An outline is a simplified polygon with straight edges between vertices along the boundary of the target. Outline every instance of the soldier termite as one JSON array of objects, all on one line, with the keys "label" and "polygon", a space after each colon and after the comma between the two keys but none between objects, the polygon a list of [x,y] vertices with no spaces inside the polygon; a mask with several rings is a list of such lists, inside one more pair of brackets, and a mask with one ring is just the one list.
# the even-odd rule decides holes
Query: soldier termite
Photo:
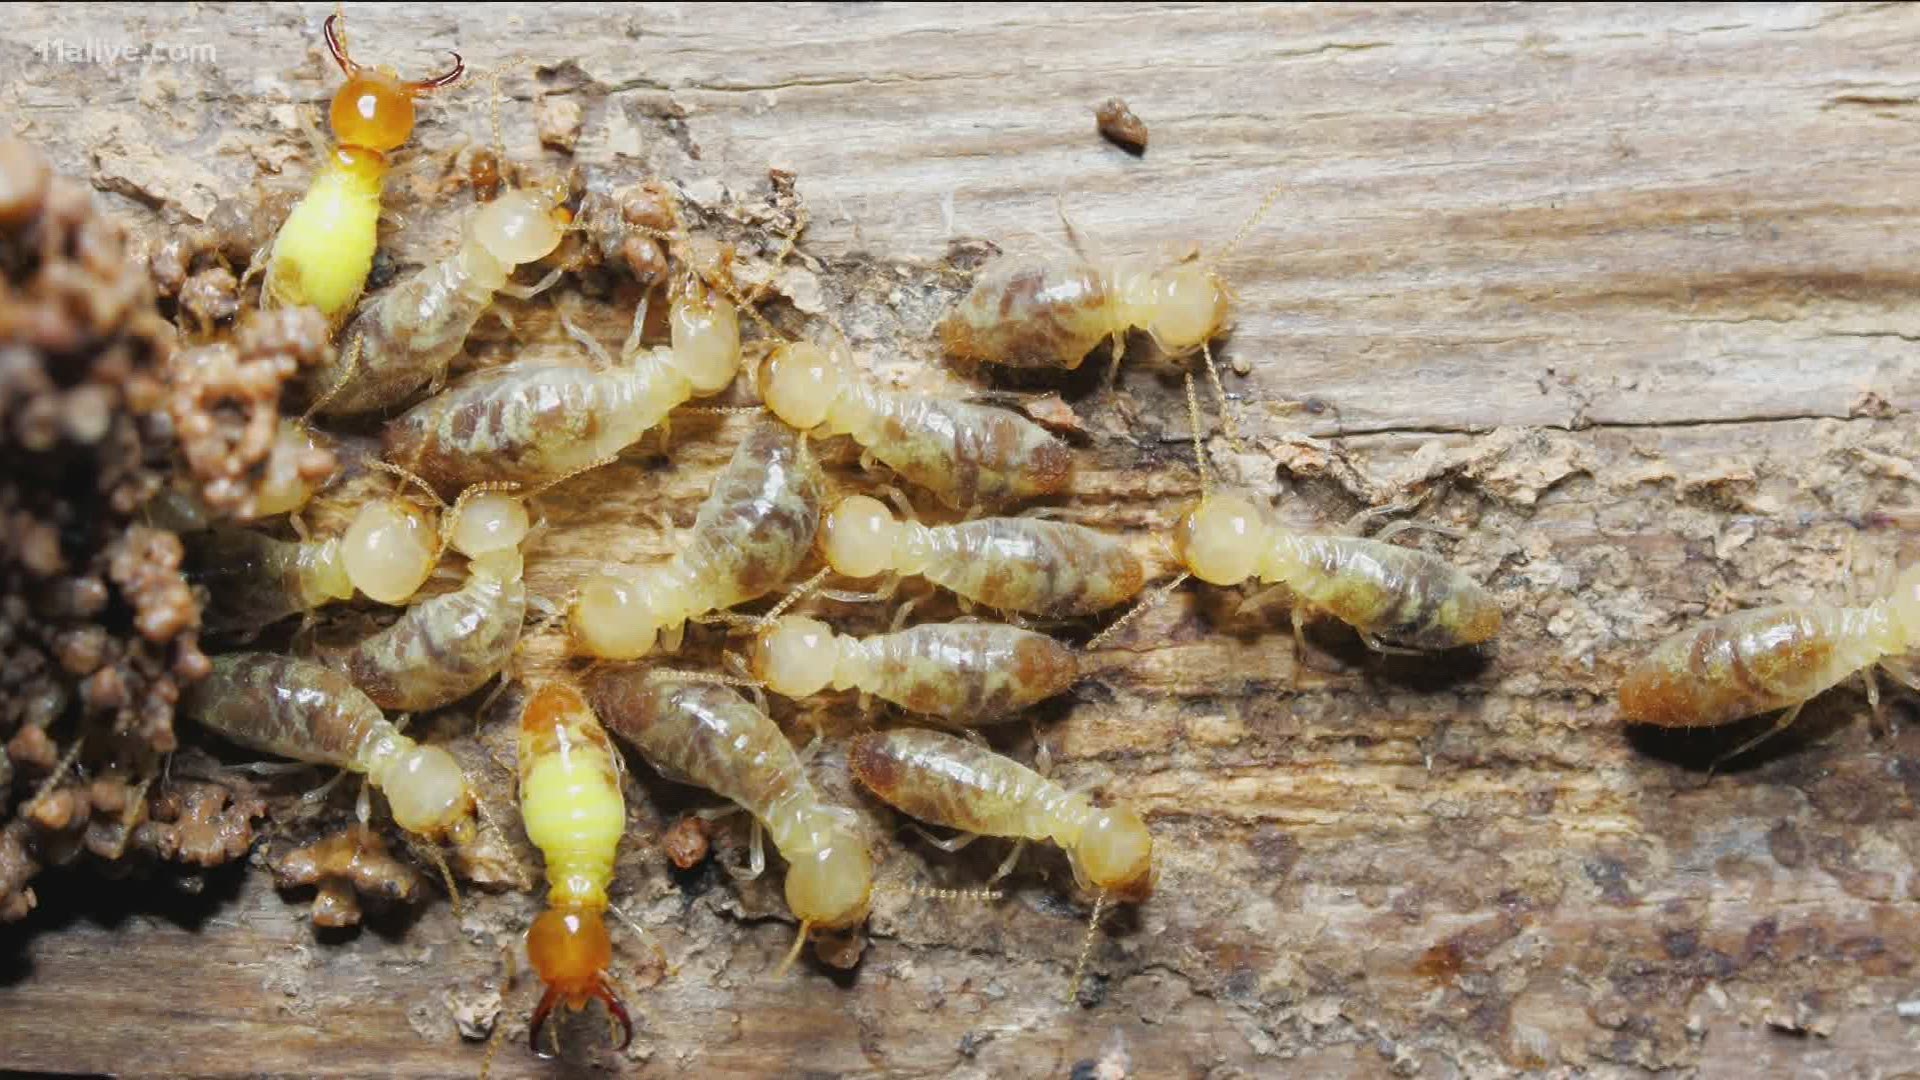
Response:
[{"label": "soldier termite", "polygon": [[1659,644],[1626,675],[1619,692],[1619,712],[1626,722],[1671,727],[1713,727],[1773,710],[1785,710],[1773,726],[1714,760],[1714,767],[1749,750],[1792,724],[1807,701],[1857,672],[1862,675],[1877,715],[1880,701],[1871,670],[1877,666],[1908,687],[1920,690],[1920,681],[1907,656],[1920,648],[1920,567],[1911,567],[1898,578],[1892,592],[1864,608],[1817,605],[1769,607],[1734,613],[1676,633]]},{"label": "soldier termite", "polygon": [[795,572],[813,544],[825,491],[824,478],[803,438],[779,424],[761,421],[739,445],[701,508],[691,531],[669,562],[627,571],[598,573],[587,579],[569,607],[574,641],[590,656],[629,660],[649,653],[663,635],[666,649],[677,649],[684,624],[690,618],[752,600],[780,586]]},{"label": "soldier termite", "polygon": [[474,373],[387,423],[382,438],[386,459],[420,475],[446,493],[489,481],[509,481],[531,488],[554,482],[611,459],[660,424],[672,409],[694,397],[717,393],[731,383],[740,363],[737,317],[732,304],[696,280],[675,291],[674,344],[642,351],[638,343],[642,308],[622,360],[602,368],[557,364],[510,364]]},{"label": "soldier termite", "polygon": [[1275,186],[1229,244],[1212,258],[1159,261],[1093,259],[1080,252],[1072,259],[1039,262],[1006,258],[989,265],[937,328],[946,351],[957,359],[1018,367],[1075,369],[1098,344],[1111,339],[1113,364],[1117,368],[1129,330],[1145,330],[1162,352],[1176,358],[1202,352],[1225,418],[1224,392],[1208,344],[1228,326],[1230,293],[1215,267],[1231,254],[1278,197],[1281,187]]},{"label": "soldier termite", "polygon": [[783,345],[773,351],[761,372],[761,392],[767,406],[779,419],[797,429],[821,436],[848,434],[868,455],[957,509],[1060,493],[1069,479],[1071,460],[1067,447],[1035,423],[1004,409],[879,389],[859,375],[846,355],[803,342]]},{"label": "soldier termite", "polygon": [[852,812],[823,802],[784,733],[766,714],[731,687],[687,679],[667,672],[606,668],[589,678],[588,697],[615,733],[633,744],[664,777],[713,791],[749,812],[756,820],[753,873],[762,867],[757,831],[763,827],[789,865],[784,891],[791,911],[800,922],[798,937],[779,971],[785,972],[812,930],[847,930],[865,921],[873,889],[873,868],[867,844],[852,826]]},{"label": "soldier termite", "polygon": [[304,762],[333,766],[364,775],[387,799],[396,824],[410,833],[465,845],[476,836],[475,805],[465,777],[454,757],[441,747],[421,744],[401,733],[371,700],[342,675],[317,662],[264,653],[241,653],[212,658],[210,675],[185,690],[180,712],[238,745]]},{"label": "soldier termite", "polygon": [[528,958],[546,987],[530,1021],[529,1044],[540,1055],[539,1034],[556,1004],[577,1010],[598,998],[622,1027],[621,1050],[632,1040],[632,1021],[611,983],[612,944],[604,920],[617,847],[627,826],[617,754],[600,722],[577,691],[555,683],[536,687],[522,709],[518,740],[519,803],[528,838],[544,855],[550,891],[546,910],[536,918],[527,935]]},{"label": "soldier termite", "polygon": [[331,661],[381,708],[417,712],[448,704],[477,689],[505,667],[518,643],[526,608],[520,544],[530,529],[526,510],[520,499],[498,491],[475,491],[464,495],[442,519],[447,544],[469,559],[466,583],[458,590],[416,603],[389,628],[366,638]]},{"label": "soldier termite", "polygon": [[[1152,836],[1138,813],[1122,804],[1098,809],[1085,795],[1071,792],[1017,762],[973,742],[935,731],[903,729],[859,735],[852,740],[848,758],[852,776],[881,800],[916,819],[962,831],[962,836],[940,845],[953,851],[981,835],[1054,842],[1066,852],[1077,883],[1098,895],[1089,927],[1088,944],[1108,898],[1141,901],[1151,892],[1155,879]],[[1012,867],[1011,857],[1001,868],[1002,875]]]},{"label": "soldier termite", "polygon": [[324,31],[329,51],[348,78],[331,100],[330,121],[337,141],[305,194],[281,226],[268,256],[264,298],[281,306],[312,305],[334,322],[348,314],[365,284],[377,245],[377,228],[389,154],[407,142],[415,123],[414,97],[453,84],[465,70],[457,52],[453,68],[437,78],[405,83],[389,68],[367,68],[349,58],[337,14],[327,18]]},{"label": "soldier termite", "polygon": [[1120,540],[1078,524],[1027,518],[979,518],[955,524],[930,526],[896,519],[881,502],[867,496],[852,496],[839,502],[822,522],[819,547],[832,570],[847,577],[870,578],[884,573],[921,576],[973,602],[1001,611],[1057,618],[1093,614],[1129,600],[1143,587],[1144,574],[1139,558]]},{"label": "soldier termite", "polygon": [[774,692],[789,697],[807,697],[827,689],[854,689],[890,701],[909,711],[970,727],[1004,718],[1067,689],[1081,676],[1080,654],[1045,635],[1002,624],[975,622],[926,624],[862,638],[837,635],[823,622],[790,614],[779,618],[755,640],[750,659],[753,675]]},{"label": "soldier termite", "polygon": [[1173,537],[1174,548],[1188,571],[1205,582],[1226,586],[1241,584],[1250,578],[1285,587],[1293,594],[1292,620],[1295,634],[1304,651],[1303,624],[1309,611],[1326,612],[1354,628],[1369,646],[1386,652],[1400,646],[1421,650],[1442,650],[1482,643],[1495,636],[1504,615],[1495,597],[1479,583],[1431,554],[1386,543],[1383,539],[1414,524],[1391,525],[1376,538],[1296,533],[1282,528],[1246,499],[1230,495],[1209,495],[1181,518]]}]

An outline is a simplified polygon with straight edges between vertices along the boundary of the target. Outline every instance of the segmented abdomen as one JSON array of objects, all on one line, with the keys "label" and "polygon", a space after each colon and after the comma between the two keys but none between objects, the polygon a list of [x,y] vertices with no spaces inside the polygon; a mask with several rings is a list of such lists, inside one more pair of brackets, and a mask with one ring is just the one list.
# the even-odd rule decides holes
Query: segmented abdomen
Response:
[{"label": "segmented abdomen", "polygon": [[954,508],[965,509],[981,504],[1057,493],[1065,489],[1072,464],[1067,447],[1031,421],[1003,409],[879,390],[866,389],[871,427],[852,434],[873,456]]},{"label": "segmented abdomen", "polygon": [[902,729],[858,735],[850,745],[848,761],[855,778],[881,799],[916,819],[981,835],[1040,838],[1050,835],[1050,823],[1055,811],[1071,797],[1067,792],[1025,767],[982,746],[940,732]]},{"label": "segmented abdomen", "polygon": [[1805,607],[1776,606],[1735,613],[1674,634],[1655,647],[1623,680],[1619,696],[1620,715],[1629,722],[1669,726],[1707,726],[1721,724],[1806,701],[1879,659],[1867,610],[1821,606]]},{"label": "segmented abdomen", "polygon": [[1289,535],[1280,539],[1270,579],[1286,584],[1313,608],[1326,612],[1358,630],[1391,642],[1425,650],[1441,650],[1484,642],[1494,636],[1502,622],[1502,610],[1491,592],[1467,575],[1431,554],[1382,542],[1350,537]]},{"label": "segmented abdomen", "polygon": [[389,422],[382,435],[385,458],[421,476],[450,498],[472,484],[487,481],[513,481],[530,488],[555,480],[618,453],[661,419],[675,402],[645,376],[656,369],[600,371],[568,365],[513,364],[476,373]]},{"label": "segmented abdomen", "polygon": [[462,589],[415,604],[392,626],[367,638],[340,657],[336,664],[374,703],[388,710],[417,711],[440,707],[466,696],[503,669],[519,639],[525,612],[526,590],[520,579],[507,581],[475,573]]},{"label": "segmented abdomen", "polygon": [[779,423],[761,422],[742,440],[699,512],[686,548],[676,557],[686,578],[714,610],[724,608],[764,595],[789,580],[811,548],[818,529],[826,480],[800,434]]},{"label": "segmented abdomen", "polygon": [[373,738],[393,730],[377,706],[343,676],[319,663],[266,653],[241,653],[212,658],[211,674],[185,691],[181,713],[242,746],[296,760],[356,769],[359,756]]},{"label": "segmented abdomen", "polygon": [[1128,600],[1138,593],[1145,579],[1139,559],[1124,543],[1099,531],[1071,523],[1015,518],[986,518],[930,530],[933,549],[921,576],[966,598],[998,610],[1058,617],[1092,614]]},{"label": "segmented abdomen", "polygon": [[[443,372],[461,348],[492,296],[487,290],[470,288],[471,281],[457,254],[419,270],[377,297],[347,325],[331,363],[304,376],[311,400],[330,393],[319,411],[326,415],[347,415],[396,406]],[[351,374],[346,384],[333,388],[348,372],[351,361]]]},{"label": "segmented abdomen", "polygon": [[787,738],[771,718],[729,686],[653,677],[644,668],[604,669],[589,680],[588,697],[609,728],[632,744],[666,777],[710,790],[741,806],[777,831],[783,808],[814,801],[813,791]]},{"label": "segmented abdomen", "polygon": [[914,712],[945,718],[968,726],[996,721],[1067,689],[1079,676],[1078,654],[1049,637],[1015,627],[986,623],[928,624],[860,640],[860,688]]},{"label": "segmented abdomen", "polygon": [[517,744],[522,816],[529,839],[543,854],[555,904],[604,907],[605,891],[626,821],[615,747],[585,701],[574,690],[553,683],[535,689],[523,709]]},{"label": "segmented abdomen", "polygon": [[1088,353],[1114,332],[1111,294],[1099,270],[1084,262],[1027,264],[1002,259],[983,270],[968,293],[938,325],[946,352],[959,358],[1014,366],[1077,368]]}]

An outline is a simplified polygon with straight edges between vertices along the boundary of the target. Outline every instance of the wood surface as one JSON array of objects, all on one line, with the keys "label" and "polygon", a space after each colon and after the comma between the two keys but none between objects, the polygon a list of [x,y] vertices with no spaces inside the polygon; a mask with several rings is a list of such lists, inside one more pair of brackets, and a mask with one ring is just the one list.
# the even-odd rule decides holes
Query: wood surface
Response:
[{"label": "wood surface", "polygon": [[[481,70],[526,58],[501,107],[511,155],[533,159],[535,97],[583,107],[577,163],[602,179],[671,178],[719,223],[765,209],[771,167],[791,172],[811,220],[772,317],[794,332],[833,312],[872,372],[903,385],[972,393],[931,347],[931,325],[990,247],[1042,255],[1061,242],[1058,206],[1098,252],[1222,249],[1276,184],[1274,208],[1221,264],[1236,293],[1234,332],[1220,346],[1243,448],[1209,439],[1220,480],[1278,499],[1290,520],[1329,529],[1365,507],[1418,500],[1413,518],[1462,530],[1460,541],[1419,538],[1498,590],[1509,625],[1482,657],[1373,658],[1335,626],[1311,634],[1320,655],[1298,657],[1283,609],[1191,583],[1123,632],[1101,673],[1037,723],[1063,782],[1141,805],[1158,838],[1158,894],[1109,918],[1080,1004],[1063,1004],[1086,913],[1057,851],[1031,851],[996,906],[883,897],[859,968],[768,974],[792,935],[774,870],[745,886],[718,870],[668,871],[654,837],[684,807],[711,804],[634,766],[616,901],[659,941],[676,970],[632,999],[640,1035],[618,1060],[593,1014],[565,1024],[568,1063],[540,1063],[510,1040],[493,1073],[897,1077],[1082,1076],[1118,1045],[1137,1076],[1902,1075],[1914,1068],[1920,1025],[1895,1009],[1920,993],[1920,737],[1911,700],[1893,697],[1894,734],[1877,733],[1857,682],[1817,700],[1795,731],[1706,783],[1705,763],[1758,728],[1666,734],[1623,731],[1610,700],[1623,668],[1662,636],[1703,617],[1766,602],[1862,602],[1909,556],[1920,373],[1920,11],[1905,5],[1476,6],[596,6],[402,4],[349,11],[355,51],[412,71],[454,47]],[[503,951],[538,908],[537,889],[471,895],[464,923],[439,899],[360,933],[320,938],[259,868],[178,882],[43,876],[41,911],[0,934],[0,1068],[133,1074],[472,1075],[482,1060],[455,1013],[491,1017]],[[317,36],[328,5],[35,5],[0,24],[0,117],[137,223],[197,219],[220,197],[303,183],[311,165],[298,115],[338,85]],[[645,561],[671,549],[649,513],[684,526],[747,420],[687,417],[672,437],[550,494],[528,580],[552,598],[600,560]],[[1136,349],[1113,396],[1089,372],[1062,387],[1087,427],[1068,515],[1134,533],[1148,552],[1197,490],[1179,382]],[[396,186],[389,256],[404,267],[448,250],[470,198],[436,194],[433,163],[488,135],[484,89],[422,105],[421,168]],[[1004,849],[988,842],[951,859],[853,795],[892,881],[980,885]],[[440,720],[510,823],[511,732],[498,718]],[[219,62],[67,64],[38,46],[85,41],[214,45]],[[480,336],[474,358],[572,353],[541,299]],[[1093,108],[1117,94],[1151,127],[1151,148],[1136,159],[1096,135]],[[613,343],[629,311],[564,289],[560,301]],[[518,1041],[532,996],[523,977],[501,1015]],[[651,952],[617,927],[621,964],[640,969]],[[815,761],[829,789],[844,790],[832,740]],[[859,483],[850,453],[827,446],[838,483]],[[1032,738],[1019,723],[995,743],[1025,756]]]}]

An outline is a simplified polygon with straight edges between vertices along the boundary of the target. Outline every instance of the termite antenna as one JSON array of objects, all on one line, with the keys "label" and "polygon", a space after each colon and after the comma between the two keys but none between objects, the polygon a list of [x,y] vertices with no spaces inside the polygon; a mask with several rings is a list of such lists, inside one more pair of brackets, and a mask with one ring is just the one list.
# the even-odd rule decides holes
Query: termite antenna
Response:
[{"label": "termite antenna", "polygon": [[1175,591],[1192,575],[1184,570],[1170,582],[1139,602],[1131,609],[1086,643],[1082,651],[1088,653],[1096,652],[1103,645],[1147,610],[1161,602]]},{"label": "termite antenna", "polygon": [[82,751],[85,743],[85,733],[76,736],[74,744],[61,758],[54,769],[38,788],[33,796],[25,805],[24,809],[31,811],[37,809],[42,800],[47,797],[68,772]]},{"label": "termite antenna", "polygon": [[463,919],[463,907],[457,886],[446,859],[437,849],[416,840],[412,835],[403,830],[401,834],[403,839],[414,852],[431,863],[439,873],[448,892],[450,902],[456,921]]},{"label": "termite antenna", "polygon": [[1203,497],[1210,494],[1210,477],[1201,426],[1198,402],[1191,371],[1183,373],[1186,399],[1190,420],[1192,438],[1199,479]]},{"label": "termite antenna", "polygon": [[1257,208],[1244,223],[1229,242],[1212,260],[1217,263],[1230,256],[1267,214],[1287,186],[1287,181],[1282,180],[1277,182],[1270,188]]},{"label": "termite antenna", "polygon": [[1231,449],[1236,453],[1245,453],[1244,447],[1239,441],[1237,427],[1229,410],[1229,403],[1217,365],[1211,352],[1210,343],[1202,342],[1202,351],[1206,367],[1217,403],[1222,424],[1223,433]]},{"label": "termite antenna", "polygon": [[444,511],[448,509],[448,505],[428,482],[416,474],[401,466],[384,461],[376,460],[367,463],[372,467],[388,473],[419,488],[437,509]]},{"label": "termite antenna", "polygon": [[1066,1003],[1070,1005],[1077,1000],[1084,973],[1096,939],[1099,923],[1107,903],[1107,894],[1103,889],[1097,896],[1090,916],[1081,951],[1078,956],[1070,984]]},{"label": "termite antenna", "polygon": [[770,624],[791,608],[794,604],[808,596],[831,572],[831,567],[824,567],[790,592],[760,618],[761,624]]},{"label": "termite antenna", "polygon": [[784,978],[801,953],[808,937],[812,922],[805,920],[801,920],[794,942],[773,974],[775,979]]}]

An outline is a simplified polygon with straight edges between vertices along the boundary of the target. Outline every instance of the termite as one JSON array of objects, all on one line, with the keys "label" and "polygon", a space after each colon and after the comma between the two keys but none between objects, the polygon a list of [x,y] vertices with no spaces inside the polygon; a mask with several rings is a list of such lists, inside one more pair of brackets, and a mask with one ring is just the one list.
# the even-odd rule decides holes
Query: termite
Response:
[{"label": "termite", "polygon": [[556,1004],[577,1011],[598,998],[623,1027],[621,1050],[631,1041],[632,1026],[626,1009],[611,985],[612,943],[604,921],[616,853],[627,824],[617,754],[607,734],[582,696],[570,687],[549,683],[534,689],[522,710],[518,738],[519,800],[526,833],[545,858],[549,892],[546,910],[535,919],[527,934],[528,958],[546,987],[530,1021],[529,1042],[534,1052],[543,1056],[538,1036]]},{"label": "termite", "polygon": [[632,743],[665,778],[711,790],[748,811],[757,822],[753,860],[756,874],[762,865],[757,830],[763,827],[789,865],[784,890],[791,911],[800,922],[798,936],[781,969],[791,964],[812,930],[839,930],[856,926],[866,919],[873,888],[873,866],[867,845],[851,825],[852,812],[823,802],[786,737],[769,716],[731,687],[635,669],[604,669],[591,678],[586,694],[613,732]]},{"label": "termite", "polygon": [[1920,647],[1920,565],[1904,571],[1889,594],[1868,606],[1784,605],[1737,612],[1676,633],[1659,644],[1628,673],[1619,690],[1619,712],[1626,722],[1671,727],[1713,727],[1774,710],[1785,710],[1773,726],[1715,760],[1715,766],[1750,749],[1793,724],[1807,702],[1858,671],[1863,677],[1876,715],[1879,708],[1878,689],[1872,674],[1876,665],[1905,686],[1920,689],[1908,656]]},{"label": "termite", "polygon": [[240,746],[308,763],[333,766],[366,776],[386,797],[395,822],[405,831],[430,839],[445,838],[464,846],[476,836],[475,804],[465,776],[453,756],[441,747],[421,744],[401,733],[368,697],[337,672],[317,662],[266,653],[241,653],[212,658],[210,674],[184,691],[180,712]]},{"label": "termite", "polygon": [[1038,425],[1005,409],[879,389],[859,375],[846,355],[802,342],[782,345],[771,354],[762,370],[761,389],[766,406],[785,424],[821,436],[847,434],[873,458],[956,509],[1060,493],[1067,485],[1072,464],[1068,448]]},{"label": "termite", "polygon": [[672,299],[672,345],[643,350],[638,345],[642,308],[623,360],[600,368],[561,364],[510,364],[477,372],[388,422],[382,437],[386,459],[426,478],[445,493],[489,481],[510,481],[531,488],[554,482],[610,459],[660,424],[672,409],[694,397],[717,393],[731,382],[740,364],[737,314],[731,302],[694,278],[679,286]]},{"label": "termite", "polygon": [[1208,371],[1224,411],[1224,394],[1209,346],[1228,326],[1231,294],[1216,268],[1239,244],[1277,199],[1281,187],[1275,186],[1229,244],[1214,257],[1156,261],[1095,259],[1078,250],[1073,258],[1043,261],[1002,258],[989,265],[976,279],[969,293],[944,317],[937,328],[946,351],[957,359],[1018,367],[1075,369],[1100,343],[1111,340],[1113,369],[1117,370],[1127,334],[1134,329],[1144,330],[1163,354],[1175,359],[1203,352]]},{"label": "termite", "polygon": [[1293,594],[1292,620],[1296,639],[1304,645],[1303,625],[1309,611],[1325,612],[1353,627],[1370,647],[1386,652],[1402,647],[1420,650],[1444,650],[1486,642],[1498,632],[1504,615],[1496,598],[1478,582],[1430,553],[1385,543],[1384,538],[1414,525],[1405,522],[1382,531],[1378,538],[1294,533],[1279,526],[1247,500],[1233,495],[1208,495],[1182,517],[1173,535],[1175,550],[1188,571],[1205,582],[1225,586],[1239,585],[1250,578],[1285,587]]},{"label": "termite", "polygon": [[433,526],[425,513],[403,499],[387,496],[363,504],[344,536],[309,540],[280,540],[250,529],[222,526],[193,537],[189,547],[193,579],[209,590],[208,625],[216,629],[256,629],[290,615],[352,597],[356,589],[380,603],[403,604],[429,577],[439,554]]},{"label": "termite", "polygon": [[895,519],[884,504],[867,495],[845,497],[828,513],[821,526],[819,548],[834,572],[853,578],[870,578],[884,573],[920,576],[967,599],[995,610],[1057,618],[1093,614],[1129,600],[1141,590],[1145,576],[1138,556],[1120,540],[1078,524],[1029,518],[979,518],[955,524],[930,526]]},{"label": "termite", "polygon": [[762,421],[741,442],[700,509],[693,528],[669,562],[626,571],[595,573],[583,583],[569,610],[574,639],[586,654],[609,659],[632,659],[649,653],[660,639],[669,651],[677,649],[685,621],[703,613],[720,610],[763,596],[788,580],[810,550],[818,527],[826,480],[803,438],[780,424]]},{"label": "termite", "polygon": [[1043,634],[997,623],[932,623],[863,638],[837,635],[826,625],[809,617],[789,615],[780,617],[754,641],[749,660],[754,677],[783,697],[807,697],[828,689],[856,689],[894,703],[907,710],[968,726],[996,721],[1069,688],[1082,674],[1078,653]]},{"label": "termite", "polygon": [[388,155],[409,139],[415,123],[414,97],[451,85],[461,77],[465,65],[456,52],[452,69],[432,79],[407,83],[389,68],[368,68],[350,59],[335,14],[326,19],[323,32],[330,53],[348,79],[331,99],[330,122],[337,140],[303,198],[297,203],[277,234],[267,261],[264,298],[281,306],[312,305],[334,323],[348,313],[363,289],[375,253],[383,187],[389,168]]},{"label": "termite", "polygon": [[519,545],[529,532],[528,514],[520,499],[500,492],[478,492],[457,502],[446,518],[446,544],[469,559],[466,583],[458,590],[416,603],[390,627],[367,638],[330,661],[381,708],[419,712],[451,703],[476,690],[505,667],[519,640],[527,603]]},{"label": "termite", "polygon": [[[1086,796],[1066,789],[1032,770],[981,745],[944,733],[913,728],[855,736],[848,751],[849,768],[856,780],[883,801],[911,817],[961,831],[963,835],[939,845],[952,852],[980,835],[1013,838],[1019,842],[999,873],[1008,871],[1026,840],[1050,840],[1064,850],[1079,886],[1098,894],[1088,930],[1088,946],[1109,897],[1136,902],[1149,896],[1155,881],[1152,837],[1140,815],[1125,804],[1099,808]],[[1089,949],[1082,947],[1082,966]]]}]

